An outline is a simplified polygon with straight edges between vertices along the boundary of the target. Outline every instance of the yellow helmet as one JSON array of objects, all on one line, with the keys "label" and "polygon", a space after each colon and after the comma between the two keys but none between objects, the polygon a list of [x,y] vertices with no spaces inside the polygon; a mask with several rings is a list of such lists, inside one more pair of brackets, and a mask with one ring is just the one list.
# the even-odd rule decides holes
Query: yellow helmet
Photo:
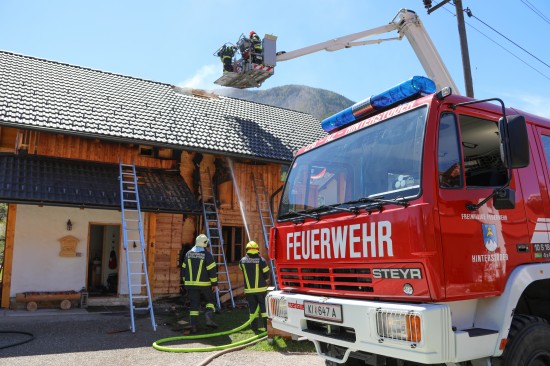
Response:
[{"label": "yellow helmet", "polygon": [[207,247],[208,242],[208,238],[205,234],[201,234],[197,236],[195,241],[195,245],[199,247]]},{"label": "yellow helmet", "polygon": [[253,241],[249,241],[246,246],[246,250],[248,254],[257,254],[259,251],[259,247],[257,243]]}]

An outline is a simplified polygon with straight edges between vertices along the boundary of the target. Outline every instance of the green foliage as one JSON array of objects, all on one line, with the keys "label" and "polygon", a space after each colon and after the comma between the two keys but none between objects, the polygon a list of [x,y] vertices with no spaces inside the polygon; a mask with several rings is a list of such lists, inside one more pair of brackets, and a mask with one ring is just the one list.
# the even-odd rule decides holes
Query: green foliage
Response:
[{"label": "green foliage", "polygon": [[4,203],[0,203],[0,222],[4,222],[4,224],[7,217],[7,211],[8,205]]}]

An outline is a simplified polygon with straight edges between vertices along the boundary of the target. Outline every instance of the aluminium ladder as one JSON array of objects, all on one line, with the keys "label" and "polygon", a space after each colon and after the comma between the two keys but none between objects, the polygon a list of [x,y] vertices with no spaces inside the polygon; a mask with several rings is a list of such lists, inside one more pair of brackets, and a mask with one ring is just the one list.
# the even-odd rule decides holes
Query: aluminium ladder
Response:
[{"label": "aluminium ladder", "polygon": [[134,310],[149,311],[153,330],[156,331],[156,326],[150,289],[145,252],[145,246],[138,188],[138,179],[136,173],[135,165],[131,165],[119,163],[120,198],[121,202],[123,245],[126,257],[131,328],[132,332],[135,332]]},{"label": "aluminium ladder", "polygon": [[221,310],[221,296],[226,293],[228,294],[233,308],[235,308],[235,304],[224,250],[223,237],[217,209],[215,195],[209,169],[207,167],[206,170],[200,169],[200,192],[202,200],[204,224],[207,236],[209,240],[210,251],[217,265],[218,285],[218,291],[216,291],[217,308]]},{"label": "aluminium ladder", "polygon": [[[263,179],[261,175],[256,176],[252,172],[252,177],[257,204],[258,212],[260,216],[260,220],[263,234],[264,244],[269,253],[269,235],[270,229],[274,226],[274,222],[268,199],[267,191]],[[270,265],[273,282],[272,282],[276,290],[278,290],[278,286],[275,263],[271,258]]]}]

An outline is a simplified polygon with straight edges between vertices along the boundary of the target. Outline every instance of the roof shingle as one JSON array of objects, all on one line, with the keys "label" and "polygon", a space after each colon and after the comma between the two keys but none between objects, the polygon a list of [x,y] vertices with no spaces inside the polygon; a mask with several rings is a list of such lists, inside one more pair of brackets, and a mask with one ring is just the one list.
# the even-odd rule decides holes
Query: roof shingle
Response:
[{"label": "roof shingle", "polygon": [[[120,209],[121,205],[120,199],[119,170],[117,165],[29,155],[0,154],[0,200],[6,202],[26,203],[99,208]],[[159,169],[136,168],[139,184],[138,188],[141,211],[193,214],[200,212],[198,204],[191,191],[177,171],[172,172]]]},{"label": "roof shingle", "polygon": [[94,137],[206,152],[273,161],[290,161],[297,150],[325,135],[318,120],[308,114],[227,97],[204,98],[171,85],[24,56],[0,50],[0,124],[22,128],[28,128]]}]

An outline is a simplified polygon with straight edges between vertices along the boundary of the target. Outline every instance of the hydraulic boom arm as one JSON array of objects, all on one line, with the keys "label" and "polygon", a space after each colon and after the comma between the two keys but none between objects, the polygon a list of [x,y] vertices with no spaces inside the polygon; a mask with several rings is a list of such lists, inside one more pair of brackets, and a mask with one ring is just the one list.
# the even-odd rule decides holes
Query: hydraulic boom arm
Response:
[{"label": "hydraulic boom arm", "polygon": [[[277,62],[285,61],[320,51],[335,51],[356,46],[360,46],[379,43],[407,38],[428,77],[434,81],[438,90],[449,85],[453,90],[453,94],[460,94],[458,89],[418,16],[413,10],[401,9],[390,23],[379,27],[340,37],[292,51],[286,52],[276,52],[276,36],[268,35],[264,36],[263,46],[262,63],[256,63],[250,62],[244,58],[234,62],[234,72],[227,72],[214,83],[220,85],[241,88],[259,87],[263,81],[272,76]],[[367,40],[366,38],[388,33],[396,31],[399,36]]]},{"label": "hydraulic boom arm", "polygon": [[[443,61],[418,16],[415,12],[402,8],[389,24],[349,35],[344,36],[292,51],[277,54],[276,61],[285,61],[323,50],[328,51],[335,51],[356,46],[360,46],[372,44],[377,44],[388,41],[399,40],[406,37],[429,78],[435,81],[438,90],[446,86],[451,86],[454,94],[459,94],[458,89],[447,69]],[[392,32],[397,31],[399,36],[397,37],[368,40],[363,39],[378,35]]]}]

